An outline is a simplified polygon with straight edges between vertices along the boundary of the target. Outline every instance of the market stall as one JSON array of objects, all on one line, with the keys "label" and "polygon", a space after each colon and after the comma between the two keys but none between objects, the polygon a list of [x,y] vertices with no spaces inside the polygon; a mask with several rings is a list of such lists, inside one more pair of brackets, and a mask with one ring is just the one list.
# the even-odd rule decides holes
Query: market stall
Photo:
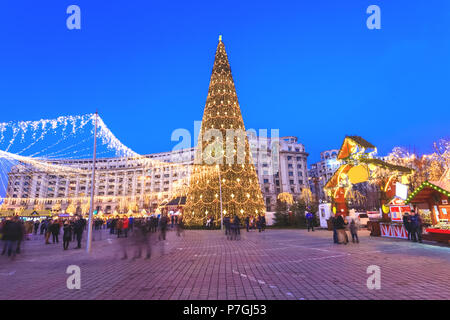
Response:
[{"label": "market stall", "polygon": [[439,181],[426,181],[413,191],[407,199],[406,204],[412,204],[417,212],[421,215],[423,220],[431,226],[424,230],[423,238],[429,240],[450,243],[450,225],[449,221],[450,217],[450,181],[447,179],[442,179]]},{"label": "market stall", "polygon": [[402,199],[397,196],[388,201],[386,206],[388,209],[388,216],[389,222],[380,222],[380,235],[383,237],[399,238],[404,239],[408,239],[408,234],[403,224],[403,216],[405,213],[410,214],[411,212],[411,207],[405,204],[405,200]]}]

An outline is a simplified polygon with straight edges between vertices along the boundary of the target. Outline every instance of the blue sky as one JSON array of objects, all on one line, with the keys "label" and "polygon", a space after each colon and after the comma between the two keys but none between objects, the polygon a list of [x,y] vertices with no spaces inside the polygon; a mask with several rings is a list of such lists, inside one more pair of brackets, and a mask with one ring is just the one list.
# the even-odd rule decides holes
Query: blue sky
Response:
[{"label": "blue sky", "polygon": [[[345,135],[359,135],[377,146],[381,154],[387,153],[395,146],[407,146],[421,152],[429,152],[433,141],[450,135],[449,123],[450,37],[450,2],[445,0],[413,1],[334,1],[330,0],[286,1],[145,1],[52,1],[48,0],[36,1],[4,0],[0,9],[0,122],[15,120],[28,120],[94,112],[97,108],[105,122],[122,142],[139,153],[170,151],[177,143],[170,140],[173,129],[184,128],[193,131],[194,120],[201,120],[218,37],[221,33],[228,53],[246,128],[280,129],[280,135],[297,135],[310,154],[310,163],[318,160],[320,151],[339,147]],[[66,25],[66,9],[71,3],[81,7],[81,30],[67,30]],[[366,26],[366,9],[372,3],[381,7],[381,30],[368,30]]]}]

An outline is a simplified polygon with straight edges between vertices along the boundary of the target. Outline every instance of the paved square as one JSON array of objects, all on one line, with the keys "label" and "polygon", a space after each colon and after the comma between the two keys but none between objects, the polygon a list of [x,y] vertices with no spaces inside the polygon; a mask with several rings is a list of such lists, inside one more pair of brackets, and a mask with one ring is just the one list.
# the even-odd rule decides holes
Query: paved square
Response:
[{"label": "paved square", "polygon": [[[309,233],[305,230],[268,230],[263,233],[243,231],[241,241],[230,241],[219,231],[187,230],[182,237],[177,237],[175,232],[169,232],[166,242],[155,242],[151,259],[121,260],[123,239],[119,239],[103,231],[101,240],[94,241],[92,255],[86,254],[84,249],[63,251],[62,244],[44,245],[43,237],[38,235],[25,242],[24,251],[14,262],[0,255],[0,299],[266,299],[299,300],[318,299],[450,299],[450,247],[430,243],[418,244],[403,240],[369,237],[367,231],[360,231],[360,244],[337,245],[332,243],[332,233],[324,230]],[[81,269],[81,290],[68,290],[66,284],[67,277],[66,270],[69,265],[78,265]],[[381,270],[381,290],[368,290],[366,283],[369,276],[366,272],[369,265],[378,265]],[[72,241],[70,247],[76,245]]]}]

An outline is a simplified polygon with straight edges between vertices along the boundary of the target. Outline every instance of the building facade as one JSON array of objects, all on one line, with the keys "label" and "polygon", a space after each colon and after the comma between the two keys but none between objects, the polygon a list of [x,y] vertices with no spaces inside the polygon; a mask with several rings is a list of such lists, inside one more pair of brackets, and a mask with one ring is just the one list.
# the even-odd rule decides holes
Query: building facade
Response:
[{"label": "building facade", "polygon": [[[105,213],[125,213],[131,210],[135,212],[155,210],[158,206],[186,192],[194,158],[194,148],[146,155],[139,158],[99,158],[96,162],[95,208]],[[70,211],[74,213],[85,213],[89,208],[93,163],[92,159],[82,159],[68,160],[52,160],[49,164],[70,169],[63,171],[44,169],[29,164],[21,163],[13,167],[8,175],[7,195],[2,206],[2,210],[53,210]],[[299,196],[303,188],[308,188],[307,155],[303,144],[299,143],[297,137],[290,136],[275,139],[249,136],[249,141],[254,162],[267,211],[275,211],[277,195],[282,192],[292,193],[295,197]]]},{"label": "building facade", "polygon": [[320,153],[320,161],[315,163],[311,164],[309,171],[308,169],[309,181],[309,186],[312,193],[318,201],[326,202],[329,201],[328,197],[325,193],[323,189],[328,180],[332,177],[336,170],[339,168],[340,164],[337,160],[337,156],[340,150],[337,149],[330,150],[324,151]]}]

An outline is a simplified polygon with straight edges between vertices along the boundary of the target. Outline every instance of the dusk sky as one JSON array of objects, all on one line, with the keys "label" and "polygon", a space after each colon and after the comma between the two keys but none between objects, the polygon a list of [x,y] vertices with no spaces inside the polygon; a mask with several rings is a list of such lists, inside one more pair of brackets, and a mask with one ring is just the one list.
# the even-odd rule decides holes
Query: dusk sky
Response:
[{"label": "dusk sky", "polygon": [[[222,33],[228,55],[246,128],[279,129],[281,135],[296,135],[305,146],[311,163],[318,160],[321,151],[339,147],[345,135],[359,135],[378,147],[380,155],[384,155],[396,146],[405,146],[420,152],[431,152],[434,140],[450,137],[449,117],[450,113],[450,2],[446,0],[412,1],[335,1],[331,0],[259,1],[230,0],[226,1],[81,1],[39,1],[3,0],[0,9],[0,122],[16,120],[35,120],[60,116],[91,113],[98,109],[101,116],[112,131],[125,144],[140,154],[170,151],[177,143],[170,140],[172,131],[180,127],[193,131],[195,121],[202,118],[218,37]],[[381,30],[369,30],[366,26],[367,6],[375,4],[381,7]],[[67,6],[75,4],[81,8],[81,30],[67,30]]]}]

